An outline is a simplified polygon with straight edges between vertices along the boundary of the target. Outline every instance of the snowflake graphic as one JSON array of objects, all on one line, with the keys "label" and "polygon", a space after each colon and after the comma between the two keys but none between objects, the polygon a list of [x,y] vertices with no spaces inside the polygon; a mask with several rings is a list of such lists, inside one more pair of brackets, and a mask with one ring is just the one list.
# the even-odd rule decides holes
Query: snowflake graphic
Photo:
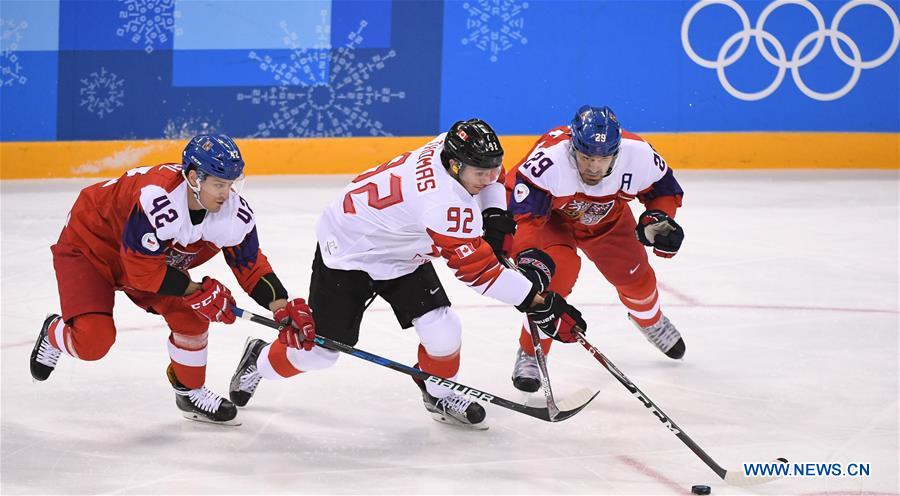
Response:
[{"label": "snowflake graphic", "polygon": [[383,124],[368,113],[372,105],[405,98],[405,92],[384,87],[376,88],[366,83],[373,73],[383,69],[387,61],[397,55],[393,49],[382,55],[373,55],[369,60],[357,60],[356,48],[363,40],[362,33],[367,25],[367,21],[361,21],[358,29],[348,34],[348,41],[343,47],[328,49],[330,30],[327,21],[327,11],[322,11],[322,19],[316,28],[317,40],[312,48],[300,48],[297,34],[290,31],[285,21],[280,24],[285,34],[284,42],[291,50],[289,61],[275,64],[269,56],[261,57],[254,52],[249,53],[250,58],[257,61],[261,70],[271,73],[280,86],[237,94],[237,101],[246,100],[255,105],[268,105],[274,108],[271,119],[258,125],[255,137],[287,136],[292,137],[323,137],[364,135],[391,136],[383,128]]},{"label": "snowflake graphic", "polygon": [[172,119],[168,120],[163,133],[164,139],[179,140],[188,140],[199,134],[215,134],[220,126],[219,120],[213,123],[211,118],[203,116],[188,116],[188,117]]},{"label": "snowflake graphic", "polygon": [[106,115],[111,114],[116,108],[124,106],[123,102],[124,94],[124,78],[120,78],[114,73],[107,71],[105,67],[101,67],[99,72],[93,72],[86,78],[81,79],[81,87],[80,91],[81,99],[80,106],[86,107],[89,112],[98,115],[101,119]]},{"label": "snowflake graphic", "polygon": [[5,86],[10,86],[16,83],[24,85],[27,81],[27,77],[23,75],[23,68],[19,62],[19,58],[16,52],[18,48],[18,44],[23,38],[23,33],[28,27],[28,23],[25,21],[18,22],[6,19],[0,18],[0,25],[2,25],[2,46],[4,47],[0,52],[0,87]]},{"label": "snowflake graphic", "polygon": [[128,36],[133,44],[143,44],[145,53],[152,53],[157,44],[164,44],[168,41],[171,34],[180,35],[181,29],[175,29],[175,18],[180,17],[180,12],[174,10],[175,0],[119,0],[123,5],[118,17],[126,22],[115,33],[121,37]]},{"label": "snowflake graphic", "polygon": [[461,40],[462,45],[472,44],[479,49],[490,53],[490,62],[497,62],[499,53],[510,49],[516,41],[522,44],[527,44],[527,39],[522,32],[524,25],[523,11],[529,7],[529,3],[516,0],[478,0],[473,3],[467,2],[462,5],[468,13],[466,24],[468,35]]}]

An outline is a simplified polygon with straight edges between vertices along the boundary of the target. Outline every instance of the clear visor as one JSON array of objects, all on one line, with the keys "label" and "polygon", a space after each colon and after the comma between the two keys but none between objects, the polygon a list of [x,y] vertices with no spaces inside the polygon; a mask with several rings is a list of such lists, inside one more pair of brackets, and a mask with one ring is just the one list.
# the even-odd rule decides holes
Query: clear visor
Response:
[{"label": "clear visor", "polygon": [[219,193],[226,189],[229,189],[239,195],[244,187],[245,177],[243,174],[234,180],[227,180],[205,174],[198,171],[198,177],[199,189],[200,189],[208,193],[215,194]]},{"label": "clear visor", "polygon": [[498,166],[490,169],[480,168],[463,164],[459,173],[461,178],[465,174],[465,179],[491,183],[496,181],[499,177],[502,166]]}]

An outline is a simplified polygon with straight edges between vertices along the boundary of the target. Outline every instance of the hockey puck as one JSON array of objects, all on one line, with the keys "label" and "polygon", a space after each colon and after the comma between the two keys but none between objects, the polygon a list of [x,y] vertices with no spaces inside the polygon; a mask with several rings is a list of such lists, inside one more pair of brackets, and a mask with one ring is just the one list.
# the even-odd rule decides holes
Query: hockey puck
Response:
[{"label": "hockey puck", "polygon": [[711,494],[711,490],[710,486],[704,485],[693,485],[691,490],[693,494],[702,495],[707,495]]}]

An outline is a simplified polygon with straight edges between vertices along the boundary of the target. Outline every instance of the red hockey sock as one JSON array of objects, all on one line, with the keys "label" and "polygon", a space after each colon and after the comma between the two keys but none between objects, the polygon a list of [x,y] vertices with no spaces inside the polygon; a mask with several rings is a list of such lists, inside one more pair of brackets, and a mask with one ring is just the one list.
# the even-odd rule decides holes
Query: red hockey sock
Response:
[{"label": "red hockey sock", "polygon": [[288,358],[286,345],[275,339],[270,346],[267,357],[272,369],[280,376],[286,378],[300,374],[302,371],[298,369],[292,364]]},{"label": "red hockey sock", "polygon": [[645,327],[652,325],[659,321],[661,313],[660,314],[659,298],[655,274],[650,270],[640,283],[616,288],[621,302],[627,307],[631,316],[640,326]]},{"label": "red hockey sock", "polygon": [[181,384],[190,389],[196,389],[202,387],[205,383],[205,376],[208,350],[207,345],[207,332],[197,335],[191,335],[172,332],[168,341],[168,349],[173,369],[178,380]]},{"label": "red hockey sock", "polygon": [[442,357],[435,357],[428,354],[424,347],[420,344],[418,350],[419,369],[423,371],[435,376],[445,378],[453,378],[458,372],[460,364],[460,349],[450,355]]}]

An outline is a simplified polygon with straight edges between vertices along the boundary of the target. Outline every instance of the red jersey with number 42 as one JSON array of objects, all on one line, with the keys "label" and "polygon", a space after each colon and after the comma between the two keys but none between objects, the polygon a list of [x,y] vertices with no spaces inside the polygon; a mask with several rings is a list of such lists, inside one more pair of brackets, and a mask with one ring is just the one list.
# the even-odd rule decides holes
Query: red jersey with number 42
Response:
[{"label": "red jersey with number 42", "polygon": [[193,224],[190,218],[187,199],[188,191],[179,163],[134,168],[119,178],[95,184],[83,189],[71,210],[59,241],[77,246],[92,264],[114,287],[155,293],[159,290],[168,266],[184,271],[206,261],[224,249],[226,259],[245,291],[251,291],[262,275],[273,272],[266,258],[259,250],[254,214],[245,200],[233,192],[217,213],[208,212],[199,224]]},{"label": "red jersey with number 42", "polygon": [[438,257],[444,257],[457,277],[478,292],[513,305],[519,305],[531,289],[531,283],[516,271],[505,269],[499,262],[488,244],[482,240],[482,209],[493,206],[505,208],[505,190],[501,180],[486,187],[473,197],[444,168],[439,157],[446,132],[417,149],[403,154],[356,177],[324,211],[316,225],[316,233],[324,263],[332,269],[365,271],[375,280],[389,280],[411,273],[422,264]]}]

